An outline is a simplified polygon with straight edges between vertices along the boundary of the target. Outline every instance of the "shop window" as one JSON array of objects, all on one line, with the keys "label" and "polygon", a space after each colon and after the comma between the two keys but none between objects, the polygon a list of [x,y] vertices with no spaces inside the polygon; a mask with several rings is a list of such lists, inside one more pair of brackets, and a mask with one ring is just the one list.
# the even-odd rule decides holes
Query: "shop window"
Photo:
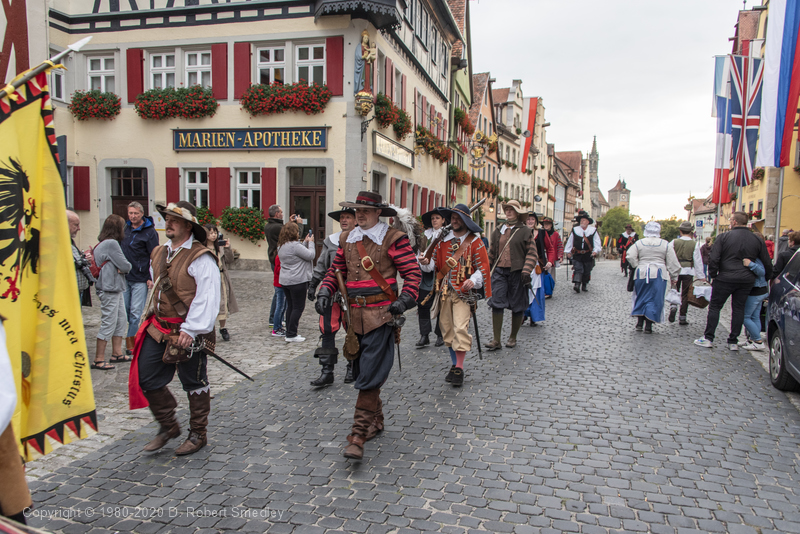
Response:
[{"label": "shop window", "polygon": [[290,184],[292,186],[322,186],[326,185],[326,168],[322,167],[299,167],[295,168],[289,168]]},{"label": "shop window", "polygon": [[144,168],[115,168],[110,170],[112,182],[112,196],[137,197],[142,197],[147,196],[147,170]]},{"label": "shop window", "polygon": [[113,56],[108,56],[104,57],[88,57],[88,85],[90,90],[98,90],[102,92],[115,92],[115,60]]},{"label": "shop window", "polygon": [[175,53],[165,54],[150,54],[150,80],[152,89],[162,89],[171,87],[175,87]]},{"label": "shop window", "polygon": [[185,170],[184,174],[186,190],[186,200],[196,206],[209,207],[209,193],[208,170]]},{"label": "shop window", "polygon": [[237,172],[237,207],[252,207],[257,209],[261,209],[261,175],[260,170],[241,170]]},{"label": "shop window", "polygon": [[315,44],[313,45],[298,45],[296,48],[296,56],[295,60],[297,80],[304,80],[308,83],[312,83],[320,85],[325,83],[325,44]]},{"label": "shop window", "polygon": [[211,86],[211,51],[199,51],[197,52],[186,52],[185,59],[185,78],[187,86],[201,85],[204,89]]},{"label": "shop window", "polygon": [[285,83],[285,49],[282,47],[274,48],[259,48],[257,54],[257,64],[259,83],[266,85],[277,82],[281,84]]}]

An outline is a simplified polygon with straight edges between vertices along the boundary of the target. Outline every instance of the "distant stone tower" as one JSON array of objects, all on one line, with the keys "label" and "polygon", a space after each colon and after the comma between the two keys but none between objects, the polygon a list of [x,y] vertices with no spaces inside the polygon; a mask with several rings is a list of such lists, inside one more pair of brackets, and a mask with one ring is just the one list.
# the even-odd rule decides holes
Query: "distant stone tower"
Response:
[{"label": "distant stone tower", "polygon": [[599,187],[598,167],[599,163],[599,154],[597,150],[596,136],[594,136],[592,148],[589,157],[589,180],[591,207],[590,213],[593,219],[597,219],[602,215],[601,208],[601,200],[602,196]]},{"label": "distant stone tower", "polygon": [[611,208],[619,207],[620,206],[625,207],[626,210],[630,211],[630,191],[627,187],[625,181],[619,180],[615,186],[615,187],[608,191],[608,200]]}]

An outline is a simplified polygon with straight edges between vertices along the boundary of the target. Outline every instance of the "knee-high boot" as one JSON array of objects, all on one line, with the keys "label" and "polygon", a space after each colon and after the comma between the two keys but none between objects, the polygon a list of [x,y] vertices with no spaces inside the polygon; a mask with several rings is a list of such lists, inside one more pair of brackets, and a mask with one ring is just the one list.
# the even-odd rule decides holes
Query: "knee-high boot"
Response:
[{"label": "knee-high boot", "polygon": [[188,455],[198,451],[207,444],[207,432],[208,416],[210,412],[210,391],[204,391],[199,393],[188,393],[190,412],[190,430],[188,438],[179,448],[175,450],[175,455]]},{"label": "knee-high boot", "polygon": [[506,347],[512,348],[516,346],[516,337],[524,319],[524,313],[512,314],[512,315],[511,333],[506,345]]},{"label": "knee-high boot", "polygon": [[371,390],[360,390],[355,408],[354,417],[351,433],[347,438],[349,444],[344,448],[343,455],[348,458],[359,459],[363,459],[364,445],[369,429],[375,418],[380,389],[373,389]]},{"label": "knee-high boot", "polygon": [[493,337],[492,341],[484,345],[490,350],[496,350],[502,348],[502,344],[500,340],[502,331],[503,315],[503,310],[497,311],[493,310],[492,315]]},{"label": "knee-high boot", "polygon": [[366,437],[366,442],[372,439],[384,429],[384,417],[382,409],[383,405],[382,401],[380,398],[380,388],[376,389],[378,397],[375,414],[373,420],[368,429]]},{"label": "knee-high boot", "polygon": [[142,392],[149,403],[149,407],[155,419],[160,425],[158,434],[142,449],[149,452],[158,450],[165,446],[168,441],[180,435],[180,427],[175,415],[175,410],[177,406],[177,402],[167,386],[154,390]]},{"label": "knee-high boot", "polygon": [[320,376],[315,380],[310,382],[310,385],[319,388],[325,387],[334,384],[334,371],[335,365],[338,361],[338,349],[334,348],[327,348],[321,347],[316,349],[314,355],[318,358],[319,362],[322,367]]}]

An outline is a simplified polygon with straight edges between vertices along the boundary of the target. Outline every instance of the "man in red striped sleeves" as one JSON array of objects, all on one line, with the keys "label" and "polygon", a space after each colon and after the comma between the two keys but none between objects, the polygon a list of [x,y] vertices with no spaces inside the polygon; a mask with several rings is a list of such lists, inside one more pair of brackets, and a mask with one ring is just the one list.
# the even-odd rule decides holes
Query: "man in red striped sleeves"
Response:
[{"label": "man in red striped sleeves", "polygon": [[[382,198],[378,193],[361,191],[354,202],[341,202],[339,206],[355,209],[357,227],[341,234],[336,255],[322,283],[317,297],[316,310],[321,316],[332,304],[332,296],[338,289],[335,271],[340,270],[344,277],[347,291],[351,325],[359,345],[351,348],[349,339],[345,343],[345,357],[353,360],[354,387],[359,391],[352,428],[343,456],[361,460],[365,443],[383,430],[383,416],[380,389],[388,378],[394,359],[395,331],[395,318],[416,305],[421,274],[417,260],[406,234],[380,221],[380,217],[396,216],[396,211],[382,202]],[[397,273],[404,279],[402,292],[398,294]]]}]

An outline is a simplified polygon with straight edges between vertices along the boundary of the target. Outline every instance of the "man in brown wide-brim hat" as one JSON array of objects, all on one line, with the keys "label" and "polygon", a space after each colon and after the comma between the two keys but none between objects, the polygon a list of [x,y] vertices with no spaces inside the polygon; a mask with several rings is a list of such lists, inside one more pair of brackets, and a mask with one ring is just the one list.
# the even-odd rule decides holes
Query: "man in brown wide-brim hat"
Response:
[{"label": "man in brown wide-brim hat", "polygon": [[[421,277],[419,265],[407,235],[381,221],[379,217],[396,215],[396,211],[382,201],[381,195],[368,191],[361,191],[354,202],[341,202],[339,206],[355,209],[357,227],[341,233],[335,258],[327,272],[317,296],[316,310],[322,316],[332,304],[332,295],[339,289],[335,272],[341,270],[348,295],[350,322],[343,352],[346,358],[353,361],[354,387],[359,391],[356,403],[353,424],[343,455],[354,460],[363,458],[364,444],[382,431],[384,422],[380,389],[388,378],[394,359],[396,318],[415,306]],[[398,292],[397,274],[403,278],[402,292]],[[356,347],[351,343],[353,334],[358,342]]]},{"label": "man in brown wide-brim hat", "polygon": [[[178,358],[181,349],[187,349],[198,336],[215,340],[215,322],[219,312],[221,288],[220,270],[214,253],[205,245],[206,231],[197,221],[195,206],[184,200],[164,206],[157,205],[157,210],[165,218],[165,234],[169,240],[162,246],[156,247],[151,254],[151,267],[155,281],[151,304],[145,312],[145,320],[140,327],[136,336],[129,378],[130,409],[148,407],[160,425],[157,436],[144,447],[144,451],[157,451],[182,433],[175,415],[177,402],[167,386],[173,379],[176,371],[189,400],[190,428],[186,441],[175,450],[175,455],[189,455],[199,450],[207,444],[206,430],[210,408],[210,386],[207,374],[207,355],[195,352],[189,359]],[[179,363],[164,363],[169,341],[171,354]]]},{"label": "man in brown wide-brim hat", "polygon": [[524,312],[529,306],[527,285],[531,284],[531,275],[538,261],[538,253],[532,230],[526,226],[528,211],[523,209],[517,200],[511,200],[502,204],[506,219],[506,223],[499,226],[493,231],[489,253],[489,260],[491,267],[491,282],[492,294],[487,304],[492,308],[493,340],[485,345],[490,350],[501,349],[501,337],[504,309],[510,309],[512,314],[511,335],[504,346],[511,348],[516,347],[516,336],[523,322]]}]

